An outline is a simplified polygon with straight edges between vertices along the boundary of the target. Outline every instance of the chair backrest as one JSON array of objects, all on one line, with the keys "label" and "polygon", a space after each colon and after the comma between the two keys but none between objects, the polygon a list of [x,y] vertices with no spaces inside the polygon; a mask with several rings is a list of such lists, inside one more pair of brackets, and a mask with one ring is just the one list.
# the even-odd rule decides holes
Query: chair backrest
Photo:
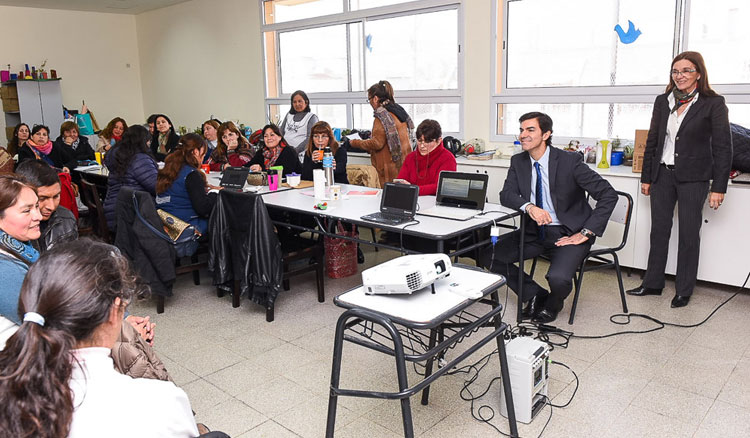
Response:
[{"label": "chair backrest", "polygon": [[369,165],[353,164],[349,164],[347,167],[347,178],[350,184],[376,188],[381,188],[377,171],[373,166]]},{"label": "chair backrest", "polygon": [[107,225],[106,218],[104,212],[102,201],[99,195],[96,185],[90,182],[85,179],[81,179],[81,194],[83,203],[86,205],[90,212],[92,212],[96,219],[94,223],[95,234],[106,242],[110,242],[110,231]]},{"label": "chair backrest", "polygon": [[[622,249],[627,242],[633,207],[633,198],[628,192],[616,191],[618,199],[616,204],[609,219],[609,222],[614,222],[622,225],[622,236],[619,245],[611,249],[616,251]],[[589,196],[589,203],[593,209],[596,205],[596,200]]]}]

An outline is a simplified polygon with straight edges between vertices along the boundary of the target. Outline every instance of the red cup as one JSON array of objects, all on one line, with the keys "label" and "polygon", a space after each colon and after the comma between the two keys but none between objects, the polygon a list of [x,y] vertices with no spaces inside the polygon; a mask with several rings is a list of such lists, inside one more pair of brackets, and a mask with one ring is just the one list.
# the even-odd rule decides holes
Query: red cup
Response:
[{"label": "red cup", "polygon": [[209,174],[210,172],[210,165],[208,164],[203,164],[201,165],[201,169],[205,174]]}]

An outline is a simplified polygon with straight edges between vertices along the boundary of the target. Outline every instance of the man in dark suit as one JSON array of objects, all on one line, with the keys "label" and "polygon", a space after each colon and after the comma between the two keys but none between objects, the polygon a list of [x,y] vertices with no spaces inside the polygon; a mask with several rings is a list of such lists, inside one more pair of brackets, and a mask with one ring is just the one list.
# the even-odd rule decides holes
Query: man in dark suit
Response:
[{"label": "man in dark suit", "polygon": [[[571,290],[576,269],[589,250],[596,236],[601,236],[619,197],[610,184],[585,164],[580,153],[559,150],[551,146],[552,119],[544,113],[533,112],[522,115],[519,139],[525,152],[514,155],[500,197],[503,206],[523,211],[531,220],[524,236],[524,258],[528,259],[543,255],[549,256],[550,266],[546,276],[550,289],[546,290],[524,273],[522,300],[527,304],[523,311],[524,316],[542,324],[555,320]],[[519,283],[518,270],[513,264],[519,260],[520,231],[505,235],[492,249],[490,267],[492,271],[506,276],[510,288],[517,292]],[[587,194],[598,202],[592,211],[587,199]]]}]

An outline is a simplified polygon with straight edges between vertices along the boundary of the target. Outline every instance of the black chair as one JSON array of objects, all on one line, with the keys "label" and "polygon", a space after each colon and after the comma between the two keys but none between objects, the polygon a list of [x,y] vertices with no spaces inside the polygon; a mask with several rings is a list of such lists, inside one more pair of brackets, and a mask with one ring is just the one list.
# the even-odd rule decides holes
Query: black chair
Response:
[{"label": "black chair", "polygon": [[310,272],[316,272],[317,302],[324,302],[324,252],[322,239],[310,239],[287,233],[282,247],[261,195],[221,190],[209,223],[209,270],[213,271],[218,296],[222,298],[227,290],[232,292],[232,307],[239,307],[241,294],[247,293],[250,299],[266,308],[266,321],[273,322],[275,303],[280,289],[290,290],[290,278]]},{"label": "black chair", "polygon": [[[583,279],[584,272],[610,268],[614,268],[616,272],[623,312],[628,313],[626,297],[622,280],[622,273],[617,254],[626,244],[631,220],[633,205],[633,197],[627,192],[617,191],[618,201],[610,217],[609,222],[619,224],[615,227],[608,226],[607,230],[621,234],[618,246],[610,246],[600,245],[595,243],[579,265],[575,279],[575,292],[568,323],[573,324]],[[537,259],[534,258],[530,274],[533,277],[536,266]],[[598,263],[586,266],[589,260],[597,262]],[[590,199],[590,203],[595,204],[595,200]],[[608,237],[606,230],[603,238]]]},{"label": "black chair", "polygon": [[98,237],[107,243],[111,243],[111,234],[106,222],[106,218],[104,213],[102,199],[99,194],[97,186],[87,180],[82,178],[80,182],[80,194],[82,201],[88,209],[88,215],[92,223],[93,233]]}]

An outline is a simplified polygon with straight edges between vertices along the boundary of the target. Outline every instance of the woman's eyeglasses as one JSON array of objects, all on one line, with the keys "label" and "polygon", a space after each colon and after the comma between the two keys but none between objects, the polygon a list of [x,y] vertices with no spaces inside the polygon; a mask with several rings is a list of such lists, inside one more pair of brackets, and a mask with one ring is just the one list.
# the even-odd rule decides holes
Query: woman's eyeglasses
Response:
[{"label": "woman's eyeglasses", "polygon": [[696,70],[694,69],[686,69],[688,68],[681,70],[677,70],[675,69],[671,70],[671,76],[676,77],[681,76],[679,75],[687,76],[696,72]]}]

